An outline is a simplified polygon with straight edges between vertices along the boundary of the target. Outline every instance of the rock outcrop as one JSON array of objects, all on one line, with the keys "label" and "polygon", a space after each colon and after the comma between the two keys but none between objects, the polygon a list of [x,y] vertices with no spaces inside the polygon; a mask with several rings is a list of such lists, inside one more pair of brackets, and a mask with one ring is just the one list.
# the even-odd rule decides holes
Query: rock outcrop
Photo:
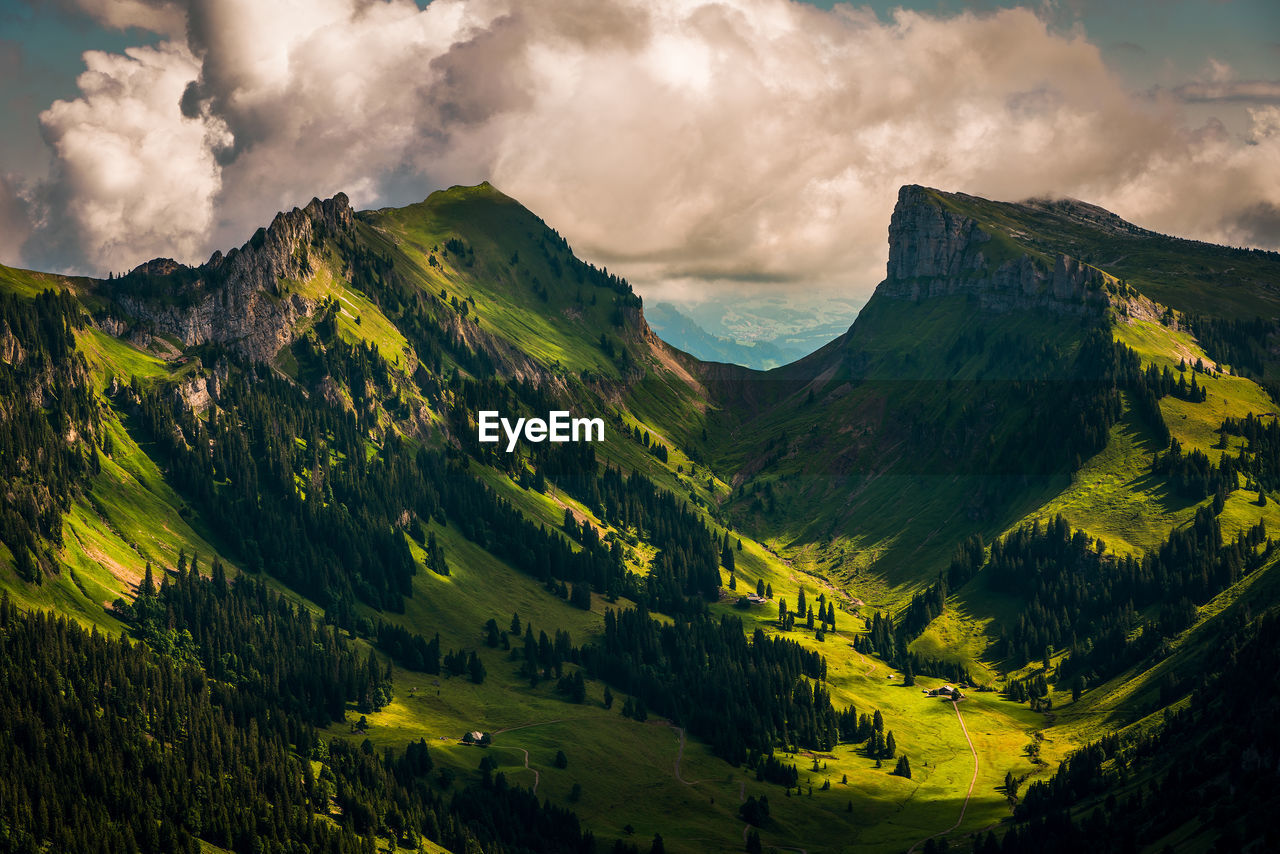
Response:
[{"label": "rock outcrop", "polygon": [[996,312],[1037,307],[1060,313],[1094,313],[1108,304],[1102,272],[1071,257],[1059,253],[1052,263],[1029,251],[1017,252],[1017,244],[1007,238],[997,247],[992,235],[977,221],[946,206],[938,193],[910,184],[902,188],[889,227],[890,252],[886,279],[876,291],[884,296],[915,301],[944,295],[963,294],[975,296],[982,307]]},{"label": "rock outcrop", "polygon": [[[216,341],[252,359],[265,362],[293,340],[297,322],[315,311],[315,303],[297,294],[284,295],[281,280],[304,280],[313,275],[312,250],[326,237],[352,231],[355,218],[347,197],[340,193],[328,201],[313,199],[305,208],[279,213],[268,228],[258,230],[249,242],[225,255],[217,251],[206,264],[192,269],[166,258],[146,262],[128,274],[106,284],[109,293],[135,326],[142,325],[149,333],[176,337],[187,347]],[[122,318],[110,317],[99,323],[105,329],[120,330]]]}]

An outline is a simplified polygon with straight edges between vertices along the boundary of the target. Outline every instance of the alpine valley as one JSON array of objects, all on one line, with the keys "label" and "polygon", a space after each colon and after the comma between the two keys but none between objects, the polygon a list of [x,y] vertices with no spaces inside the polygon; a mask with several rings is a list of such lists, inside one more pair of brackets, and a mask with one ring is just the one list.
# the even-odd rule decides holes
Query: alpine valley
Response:
[{"label": "alpine valley", "polygon": [[[101,280],[0,268],[0,850],[26,852],[712,852],[1280,851],[1280,721],[1268,689],[1280,658],[1280,255],[1164,237],[1078,201],[1000,202],[906,185],[888,226],[888,273],[848,331],[807,357],[765,372],[695,359],[656,337],[627,281],[579,260],[558,232],[490,184],[445,190],[407,208],[354,212],[343,194],[280,214],[242,247],[192,268],[161,258]],[[605,422],[602,443],[480,443],[476,414],[494,410],[513,420],[561,410]]]}]

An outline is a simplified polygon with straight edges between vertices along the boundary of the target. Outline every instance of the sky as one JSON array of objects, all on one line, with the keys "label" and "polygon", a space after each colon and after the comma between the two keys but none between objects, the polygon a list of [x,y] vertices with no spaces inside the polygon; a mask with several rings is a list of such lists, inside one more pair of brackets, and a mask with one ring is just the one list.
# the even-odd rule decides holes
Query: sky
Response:
[{"label": "sky", "polygon": [[408,204],[440,188],[489,180],[559,229],[583,257],[628,277],[647,298],[694,302],[782,295],[797,302],[827,296],[864,299],[884,274],[888,217],[901,184],[916,183],[1000,199],[1064,195],[1099,204],[1149,229],[1228,244],[1280,248],[1280,4],[1270,0],[1048,0],[1030,5],[1000,2],[807,3],[788,0],[310,0],[0,0],[0,263],[102,276],[159,256],[194,264],[243,241],[278,211],[344,190],[361,209]]}]

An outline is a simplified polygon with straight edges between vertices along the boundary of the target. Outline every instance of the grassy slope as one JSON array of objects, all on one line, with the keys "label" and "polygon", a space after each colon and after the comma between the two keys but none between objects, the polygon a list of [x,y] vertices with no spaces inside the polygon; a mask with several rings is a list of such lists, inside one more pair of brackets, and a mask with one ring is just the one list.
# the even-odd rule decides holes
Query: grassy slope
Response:
[{"label": "grassy slope", "polygon": [[[957,544],[977,528],[990,539],[1051,497],[1052,482],[996,478],[1004,503],[994,519],[975,521],[970,496],[993,480],[988,474],[935,474],[946,461],[936,453],[909,451],[899,431],[904,412],[940,424],[953,420],[966,398],[966,385],[1012,379],[986,371],[987,352],[950,360],[946,354],[957,338],[980,322],[987,328],[989,342],[1004,334],[1043,337],[1071,353],[1077,328],[1020,313],[979,319],[965,297],[941,297],[918,304],[873,298],[853,327],[845,346],[864,360],[854,381],[834,369],[727,437],[715,464],[728,471],[751,470],[774,452],[768,441],[782,435],[792,437],[787,452],[752,483],[773,482],[781,496],[776,513],[747,515],[746,526],[766,532],[772,546],[789,554],[808,554],[844,583],[854,585],[859,598],[896,608],[944,568]],[[1020,424],[1008,417],[991,439],[999,443]],[[808,388],[813,388],[819,405],[806,403]]]},{"label": "grassy slope", "polygon": [[[854,839],[868,823],[904,816],[864,841],[873,850],[894,850],[947,819],[948,807],[913,798],[917,785],[891,776],[846,746],[826,762],[836,788],[807,798],[781,799],[778,787],[760,784],[724,764],[693,738],[685,742],[680,774],[687,786],[675,780],[676,732],[657,719],[642,725],[625,719],[599,706],[600,684],[591,685],[593,702],[581,707],[564,703],[547,683],[533,690],[514,676],[515,667],[500,652],[481,649],[491,676],[484,686],[397,671],[397,702],[373,718],[370,734],[378,744],[396,745],[411,737],[452,736],[471,726],[493,729],[562,720],[502,735],[494,751],[514,781],[532,782],[518,748],[529,749],[531,765],[542,773],[539,793],[564,800],[575,781],[585,788],[580,810],[601,836],[621,835],[628,823],[642,840],[661,830],[673,851],[735,850],[741,846],[742,824],[736,815],[740,792],[772,795],[777,823],[765,832],[767,840],[781,844],[798,838],[815,851],[822,850],[833,826]],[[25,605],[53,607],[115,632],[121,628],[101,607],[119,595],[130,596],[146,561],[172,568],[179,548],[201,555],[205,567],[216,549],[167,483],[148,446],[136,443],[125,417],[108,408],[105,423],[116,447],[90,491],[67,516],[66,572],[36,589],[7,576],[4,583]],[[483,622],[492,616],[505,626],[514,610],[541,630],[568,629],[579,644],[600,633],[604,604],[597,596],[592,612],[583,612],[545,593],[539,584],[505,566],[448,527],[435,528],[454,572],[447,578],[420,573],[405,616],[386,615],[422,633],[440,631],[445,648],[477,648]],[[834,667],[851,673],[833,677],[839,701],[883,708],[906,750],[920,743],[918,779],[936,792],[968,773],[958,730],[910,691],[885,689],[848,647],[827,643]],[[689,458],[654,425],[623,412],[627,425],[640,424],[671,447],[671,460],[664,466],[629,438],[614,432],[602,452],[625,467],[643,467],[665,487],[711,504],[728,489],[720,480],[707,487],[705,469],[691,479]],[[170,380],[189,370],[189,365],[166,361],[90,329],[79,338],[98,387],[135,376],[144,382]],[[343,333],[387,347],[397,345],[391,323],[362,296],[336,280],[320,278],[293,284],[312,298],[331,295],[356,308],[362,322],[339,316]],[[798,577],[759,544],[745,540],[738,575],[744,587],[761,577],[794,602]],[[567,505],[583,518],[589,510],[564,495],[531,493],[491,470],[485,476],[535,519],[557,525]],[[474,772],[476,751],[441,742],[437,759]],[[558,747],[570,754],[570,768],[560,772],[549,765]],[[636,550],[642,561],[652,554],[642,543]],[[847,788],[837,781],[846,772],[851,780]],[[842,811],[853,799],[855,813]],[[794,758],[803,769],[811,760]],[[338,725],[333,734],[351,734]]]},{"label": "grassy slope", "polygon": [[[532,784],[521,747],[540,774],[539,794],[562,800],[576,781],[583,785],[582,815],[604,840],[632,825],[639,841],[660,830],[672,851],[741,850],[738,794],[769,794],[776,822],[763,833],[766,845],[803,844],[809,851],[898,851],[953,823],[974,765],[949,704],[932,701],[890,679],[884,664],[856,653],[848,642],[861,623],[841,597],[840,632],[820,644],[806,631],[792,635],[827,655],[835,703],[881,709],[913,766],[914,780],[896,779],[845,745],[833,751],[821,773],[809,772],[811,757],[794,758],[814,795],[787,799],[718,760],[692,738],[685,745],[679,782],[675,779],[676,733],[658,721],[637,725],[600,706],[601,684],[591,684],[585,706],[567,705],[546,682],[531,690],[500,651],[480,649],[490,675],[484,686],[396,670],[397,701],[370,719],[375,744],[393,746],[415,737],[434,739],[437,760],[473,774],[478,750],[454,743],[462,730],[534,726],[499,734],[492,751],[512,780]],[[565,376],[586,369],[616,380],[619,371],[598,346],[599,330],[609,328],[609,291],[597,288],[598,304],[578,303],[575,284],[555,278],[542,247],[551,245],[541,221],[489,187],[449,190],[414,208],[375,214],[364,225],[410,264],[423,287],[474,300],[483,325]],[[784,463],[775,477],[792,480],[793,499],[765,544],[743,535],[737,575],[740,593],[763,579],[792,604],[802,583],[811,599],[832,582],[873,607],[894,607],[911,594],[910,579],[929,578],[973,524],[959,508],[972,482],[906,473],[881,478],[853,493],[840,477],[804,481]],[[68,516],[67,572],[38,589],[22,585],[0,568],[0,581],[28,604],[60,608],[101,626],[118,628],[97,604],[126,593],[147,558],[171,567],[179,546],[208,558],[214,553],[199,519],[187,517],[156,463],[132,440],[118,415],[107,415],[117,449],[92,491]],[[386,615],[424,634],[440,631],[445,648],[478,648],[482,623],[492,616],[505,628],[513,610],[542,630],[568,629],[579,644],[599,633],[604,605],[597,596],[589,613],[572,608],[447,528],[436,528],[454,572],[448,579],[422,572],[405,616]],[[1103,698],[1117,692],[1146,698],[1154,676],[1136,674],[1086,694],[1077,712],[1062,712],[1058,723],[990,694],[974,694],[961,707],[981,761],[963,831],[987,826],[1009,812],[998,785],[1005,774],[1046,773],[1022,752],[1040,731],[1047,767],[1077,743],[1144,707],[1129,703],[1114,720],[1103,716]],[[1114,429],[1111,445],[1057,496],[1029,489],[1015,497],[1009,517],[988,525],[997,534],[1042,504],[1124,548],[1142,548],[1193,511],[1133,479],[1149,452],[1149,438],[1128,418]],[[690,385],[659,371],[614,402],[618,417],[660,436],[673,452],[666,466],[614,431],[601,453],[625,468],[641,468],[663,485],[713,508],[727,498],[728,485],[702,468],[692,479],[688,455],[709,417]],[[941,303],[906,327],[890,316],[880,328],[899,332],[862,343],[874,353],[872,378],[913,377],[906,400],[930,403],[929,384],[949,376],[972,379],[978,365],[893,360],[906,344],[927,339],[943,352],[965,320],[963,305]],[[921,652],[980,658],[986,626],[1016,607],[983,589],[979,580],[964,600],[917,642]],[[374,342],[390,360],[406,346],[394,323],[327,265],[308,282],[288,283],[311,297],[335,295],[343,308],[338,324],[346,337]],[[1219,413],[1266,402],[1246,380],[1212,378],[1206,412],[1166,401],[1171,429],[1189,446],[1208,448]],[[79,341],[104,387],[109,376],[161,379],[181,369],[99,333],[89,331]],[[563,496],[532,494],[494,471],[482,475],[533,518],[556,526],[566,505],[585,518],[590,511]],[[1135,326],[1121,333],[1148,360],[1168,359],[1193,343],[1159,326]],[[860,424],[874,400],[828,388],[840,423]],[[752,462],[750,436],[739,435],[714,466],[722,474]],[[1272,572],[1256,574],[1228,595],[1265,601],[1273,592]],[[32,294],[48,278],[0,267],[0,286]],[[805,524],[832,501],[845,502],[842,530],[827,531]],[[1223,516],[1243,527],[1262,511],[1237,492]],[[473,262],[437,250],[454,235],[476,250]],[[787,423],[809,433],[821,427],[816,415],[794,407]],[[746,612],[747,626],[772,631],[773,605]],[[549,763],[557,747],[569,754],[569,769],[556,770]],[[783,425],[764,420],[749,431],[766,437]],[[527,284],[534,275],[548,288],[545,303]],[[1179,661],[1204,648],[1193,632]],[[649,553],[639,547],[634,566],[642,570]],[[872,305],[867,312],[892,314],[896,307]],[[1226,607],[1227,593],[1201,617]],[[518,245],[519,262],[510,263],[510,245]],[[742,615],[725,602],[715,610]]]},{"label": "grassy slope", "polygon": [[[621,352],[626,347],[633,360],[649,367],[647,375],[637,383],[631,376],[626,402],[629,419],[644,422],[651,432],[664,434],[672,450],[694,443],[705,425],[705,408],[689,378],[674,373],[664,347],[650,342],[633,318],[620,327],[613,324],[614,291],[578,281],[571,249],[541,219],[487,183],[474,187],[456,187],[434,193],[420,204],[365,215],[362,236],[374,249],[395,256],[398,270],[428,292],[472,303],[467,314],[485,331],[498,336],[574,386],[576,379],[585,373],[611,383],[622,381]],[[446,249],[450,239],[460,239],[470,251],[464,256]],[[597,416],[601,402],[586,394],[581,401]],[[616,348],[612,359],[600,346],[602,334]],[[673,457],[671,469],[683,462]]]},{"label": "grassy slope", "polygon": [[[396,702],[370,718],[369,736],[379,747],[425,737],[436,747],[437,763],[453,765],[460,774],[475,774],[480,752],[457,743],[461,732],[472,727],[496,733],[492,753],[512,780],[531,785],[534,774],[524,769],[524,749],[540,774],[539,795],[565,799],[574,782],[582,783],[584,794],[577,808],[600,838],[620,837],[629,823],[640,840],[660,831],[673,851],[740,851],[742,823],[735,815],[740,793],[769,795],[776,823],[763,833],[766,844],[801,844],[813,851],[898,851],[953,822],[960,809],[954,794],[967,788],[974,765],[950,707],[888,678],[885,664],[859,655],[849,644],[861,621],[842,609],[840,633],[819,644],[808,631],[790,635],[827,656],[836,704],[880,709],[913,763],[914,780],[897,779],[847,745],[823,756],[824,770],[812,773],[810,754],[788,757],[800,767],[803,785],[814,785],[814,795],[785,799],[778,787],[765,785],[716,759],[698,741],[687,738],[680,769],[681,782],[675,779],[678,736],[659,719],[641,725],[619,717],[621,695],[611,712],[601,706],[602,685],[590,683],[588,702],[580,707],[562,701],[548,682],[530,689],[504,651],[480,647],[480,626],[490,615],[505,627],[513,609],[538,629],[569,628],[577,644],[598,636],[605,603],[596,596],[589,614],[547,596],[535,582],[503,565],[447,528],[435,528],[454,569],[449,578],[420,574],[405,616],[391,618],[412,627],[440,631],[447,647],[455,638],[469,648],[479,648],[489,674],[485,684],[396,670]],[[971,830],[1006,815],[1008,806],[995,788],[1008,769],[1020,774],[1037,772],[1022,754],[1040,720],[1024,708],[986,693],[961,706],[980,757],[980,773],[964,827]],[[811,598],[819,591],[818,581],[774,558],[758,544],[746,540],[739,561],[739,579],[764,579],[792,603],[802,582]],[[773,634],[772,608],[762,607],[745,613],[722,603],[715,610],[746,617],[748,632],[757,625]],[[559,771],[550,764],[557,748],[566,751],[570,767]],[[349,725],[334,725],[329,734],[351,738]],[[1065,742],[1044,751],[1052,759],[1069,745]],[[831,791],[820,791],[824,779],[832,782]]]},{"label": "grassy slope", "polygon": [[[1149,470],[1153,454],[1160,451],[1147,427],[1130,411],[1126,402],[1126,414],[1112,429],[1107,448],[1084,464],[1064,490],[1052,497],[1026,518],[1050,519],[1061,513],[1072,526],[1104,540],[1116,554],[1139,554],[1164,542],[1172,529],[1189,523],[1199,505],[1178,495]],[[1227,416],[1242,418],[1249,411],[1259,415],[1280,413],[1280,408],[1253,381],[1237,376],[1198,374],[1196,380],[1205,386],[1208,397],[1204,403],[1189,403],[1169,396],[1159,403],[1170,433],[1182,443],[1185,450],[1200,449],[1216,462],[1224,451],[1218,447],[1217,428]],[[978,578],[955,598],[958,610],[974,615],[968,622],[951,618],[931,627],[913,648],[921,652],[938,653],[948,651],[959,660],[982,660],[973,653],[980,648],[985,625],[1000,614],[999,602]],[[1121,319],[1114,327],[1115,338],[1135,350],[1145,366],[1151,364],[1176,371],[1180,361],[1210,360],[1190,334],[1163,326],[1158,321]],[[1271,503],[1260,508],[1251,500],[1256,496],[1241,489],[1232,493],[1222,516],[1224,537],[1230,537],[1264,519],[1271,531],[1280,523],[1280,510]],[[1234,453],[1242,440],[1232,437],[1230,447]],[[948,642],[958,635],[966,640],[957,646]]]},{"label": "grassy slope", "polygon": [[[617,368],[599,347],[599,332],[609,327],[612,291],[574,282],[553,270],[552,258],[565,270],[569,267],[570,251],[554,243],[558,239],[538,217],[486,183],[475,187],[456,187],[435,193],[422,203],[368,215],[371,229],[385,237],[387,248],[392,247],[429,292],[444,290],[449,297],[472,298],[483,327],[502,336],[547,366],[560,366],[574,372],[586,369],[608,376],[617,376]],[[444,247],[451,238],[461,239],[474,253],[474,257],[448,252]],[[545,301],[536,294],[532,285],[535,278],[549,294]]]},{"label": "grassy slope", "polygon": [[[885,666],[857,654],[844,642],[831,637],[820,647],[829,660],[837,703],[881,708],[912,759],[917,778],[910,782],[891,777],[848,748],[836,749],[815,781],[831,778],[834,789],[780,804],[773,789],[776,827],[765,833],[766,845],[798,838],[814,850],[838,850],[811,842],[838,837],[861,850],[897,850],[949,824],[958,810],[955,794],[966,786],[973,765],[950,708],[886,680]],[[740,592],[760,578],[774,587],[775,597],[794,602],[798,583],[815,596],[823,572],[876,607],[900,604],[913,588],[901,584],[921,567],[942,565],[957,541],[945,532],[972,526],[959,510],[971,481],[900,475],[879,479],[855,494],[845,518],[854,536],[834,536],[804,524],[848,488],[845,479],[815,477],[796,490],[784,516],[800,527],[783,527],[763,545],[746,537],[737,565]],[[592,707],[577,721],[533,727],[499,737],[500,760],[511,774],[529,776],[517,747],[529,749],[548,793],[566,792],[577,775],[548,768],[547,757],[566,742],[590,752],[591,731],[614,743],[614,752],[634,760],[625,779],[583,780],[588,794],[579,808],[603,837],[629,822],[642,840],[650,833],[643,810],[618,812],[620,807],[660,793],[666,837],[676,850],[734,850],[740,842],[725,827],[734,827],[735,774],[688,743],[681,777],[701,780],[690,788],[671,785],[674,743],[668,730],[628,724],[622,736],[601,709]],[[1141,427],[1128,418],[1115,427],[1112,444],[1056,497],[1040,488],[1026,491],[988,533],[999,533],[1042,504],[1042,513],[1060,512],[1130,551],[1156,543],[1194,511],[1135,475],[1151,450]],[[1049,729],[1053,721],[991,695],[978,694],[963,709],[980,758],[980,775],[963,830],[987,825],[1008,813],[997,787],[1008,769],[1020,776],[1045,772],[1028,761],[1023,750],[1039,732],[1041,753],[1049,766],[1094,730],[1072,726]],[[492,267],[486,280],[461,268],[419,266],[450,292],[472,297],[489,328],[529,350],[550,367],[603,369],[592,334],[572,324],[576,299],[550,303],[561,311],[530,326],[526,313],[546,311]],[[942,351],[963,324],[964,305],[936,305],[927,317],[880,325],[908,338],[860,342],[878,356],[869,375],[895,379],[907,374],[919,382],[907,394],[929,403],[930,383],[949,377],[973,380],[979,365],[896,359],[909,344],[928,339]],[[496,703],[485,695],[491,686],[465,686],[451,679],[438,690],[457,694],[452,717],[393,708],[386,713],[396,728],[390,740],[477,715],[493,730],[529,720],[531,711],[559,717],[565,707],[514,681],[500,690]],[[920,652],[982,658],[986,626],[1017,608],[987,591],[978,609],[956,608],[918,642]],[[676,411],[685,423],[705,424],[705,412],[692,410],[679,385],[647,381],[632,393],[631,406],[653,420],[638,422],[626,411],[622,418],[654,431]],[[693,430],[676,437],[662,436],[674,452],[669,466],[661,466],[628,442],[612,443],[606,455],[629,467],[640,466],[670,489],[691,487],[672,470],[690,463],[677,449]],[[564,498],[527,493],[495,473],[489,479],[535,517],[554,526],[567,504],[582,518],[588,510]],[[457,234],[479,249],[476,257],[492,263],[493,256],[471,231],[421,228],[411,235],[420,251]],[[789,412],[779,423],[760,422],[750,429],[759,435],[818,430],[820,420]],[[1173,428],[1189,447],[1204,445],[1206,416]],[[717,470],[732,470],[749,462],[749,443],[716,460]],[[721,480],[709,492],[698,477],[693,492],[712,505],[725,497]],[[1146,358],[1157,358],[1168,343],[1128,340]],[[1223,406],[1259,399],[1240,380]],[[842,407],[854,422],[868,398],[851,395]],[[771,606],[754,610],[748,619],[771,631]],[[460,767],[475,766],[473,749],[451,746]],[[672,819],[699,802],[694,793],[708,797],[697,819]],[[1036,332],[1034,318],[1015,318],[1008,331]],[[1250,511],[1234,495],[1226,511],[1245,520]],[[478,626],[483,596],[470,606],[470,625]],[[802,477],[782,464],[778,479]],[[457,198],[446,198],[432,214],[455,205]],[[710,779],[689,770],[708,763]],[[853,799],[852,823],[842,806]],[[797,757],[797,765],[807,770],[810,757]],[[513,305],[515,318],[498,306]],[[856,619],[846,615],[846,634]],[[539,596],[533,588],[520,596]],[[848,773],[848,788],[838,781]]]},{"label": "grassy slope", "polygon": [[[1166,540],[1169,531],[1192,520],[1197,505],[1178,496],[1149,472],[1151,456],[1160,451],[1146,427],[1129,412],[1113,429],[1108,447],[1078,472],[1071,486],[1043,507],[1035,516],[1044,519],[1061,512],[1072,525],[1106,541],[1109,547],[1119,553],[1139,553]],[[1207,389],[1205,403],[1189,403],[1170,396],[1161,399],[1161,411],[1173,437],[1181,442],[1185,450],[1201,450],[1217,463],[1222,454],[1217,429],[1226,417],[1242,418],[1249,412],[1262,416],[1280,414],[1280,408],[1251,380],[1237,376],[1198,374],[1195,379]],[[1145,365],[1176,370],[1181,359],[1212,362],[1189,333],[1170,329],[1148,319],[1117,323],[1115,338],[1136,350]],[[1225,537],[1264,518],[1270,523],[1280,518],[1273,507],[1245,509],[1249,504],[1241,490],[1230,496],[1230,512],[1223,515]],[[1231,436],[1229,448],[1233,454],[1244,441]]]},{"label": "grassy slope", "polygon": [[71,277],[14,268],[0,264],[0,290],[29,297],[33,297],[47,289],[69,289],[75,293],[84,293],[87,280],[77,277]]},{"label": "grassy slope", "polygon": [[[217,552],[184,510],[183,502],[166,481],[161,468],[134,439],[123,416],[108,406],[103,409],[103,427],[115,444],[112,456],[101,455],[101,473],[91,480],[91,489],[74,500],[63,522],[64,546],[57,554],[64,571],[38,585],[25,584],[16,577],[9,559],[0,564],[0,584],[16,602],[26,607],[57,608],[85,624],[116,631],[121,625],[102,608],[119,596],[131,596],[148,560],[158,569],[175,567],[179,549],[201,556],[205,566]],[[186,369],[182,364],[170,363],[89,326],[77,333],[77,346],[89,363],[91,380],[97,389],[105,389],[114,377],[126,385],[132,376],[146,382],[173,378]],[[30,296],[47,287],[79,286],[76,280],[0,268],[0,286]]]}]

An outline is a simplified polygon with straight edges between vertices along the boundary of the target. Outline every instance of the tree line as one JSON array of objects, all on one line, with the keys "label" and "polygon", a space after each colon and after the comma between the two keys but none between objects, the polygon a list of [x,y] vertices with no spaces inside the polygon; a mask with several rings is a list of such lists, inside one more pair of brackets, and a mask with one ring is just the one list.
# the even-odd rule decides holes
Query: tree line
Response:
[{"label": "tree line", "polygon": [[[427,776],[432,766],[425,742],[379,754],[367,740],[358,746],[339,739],[321,741],[310,722],[268,702],[266,713],[238,721],[232,696],[257,691],[253,684],[228,685],[215,680],[200,666],[156,654],[145,644],[107,636],[45,612],[21,612],[5,596],[0,596],[0,711],[5,737],[0,739],[0,827],[5,827],[5,850],[163,853],[199,851],[199,839],[240,854],[315,851],[331,854],[369,854],[376,838],[414,849],[426,838],[453,850],[526,853],[595,851],[594,841],[570,812],[540,803],[529,791],[511,787],[500,774],[445,796]],[[266,702],[260,694],[243,705]]]},{"label": "tree line", "polygon": [[975,852],[1064,854],[1085,850],[1116,853],[1139,850],[1144,843],[1163,838],[1188,826],[1217,851],[1269,850],[1280,846],[1280,834],[1268,816],[1280,792],[1269,758],[1280,754],[1280,733],[1268,703],[1259,701],[1257,677],[1280,664],[1280,619],[1271,613],[1255,620],[1246,606],[1224,618],[1226,625],[1205,643],[1215,649],[1207,668],[1187,678],[1187,689],[1162,699],[1162,704],[1186,695],[1190,699],[1166,711],[1155,730],[1124,737],[1111,735],[1068,756],[1050,779],[1031,783],[1015,810],[1016,824],[999,839],[993,832],[975,842]]},{"label": "tree line", "polygon": [[1003,630],[999,650],[1016,667],[1040,658],[1046,647],[1070,652],[1057,669],[1060,679],[1082,672],[1092,679],[1105,678],[1157,651],[1163,643],[1188,627],[1184,609],[1166,607],[1155,620],[1138,618],[1138,611],[1153,605],[1169,605],[1183,600],[1200,605],[1263,564],[1275,548],[1261,522],[1224,543],[1220,523],[1210,507],[1201,507],[1190,526],[1172,531],[1164,544],[1139,556],[1106,554],[1104,544],[1077,530],[1073,532],[1061,515],[1045,525],[1036,520],[994,543],[985,568],[998,590],[1018,594],[1027,602],[1014,625]]},{"label": "tree line", "polygon": [[[279,709],[318,727],[345,720],[348,703],[365,713],[380,710],[393,695],[390,666],[381,664],[371,652],[361,657],[339,630],[313,618],[307,610],[269,589],[261,579],[243,576],[228,582],[224,566],[215,558],[209,580],[200,576],[197,558],[181,554],[174,574],[165,573],[157,588],[150,564],[133,602],[117,599],[112,609],[158,652],[199,665],[219,685],[236,686],[235,703],[227,699],[222,705],[235,708],[235,720],[243,724]],[[251,699],[254,706],[241,705]]]},{"label": "tree line", "polygon": [[9,293],[0,294],[0,401],[0,449],[0,489],[6,498],[0,506],[0,541],[12,552],[18,576],[39,584],[44,573],[58,572],[58,563],[51,550],[62,547],[62,520],[74,497],[89,490],[89,478],[100,466],[98,445],[105,440],[87,361],[76,349],[75,333],[84,327],[84,314],[70,291],[45,290],[32,300]]}]

